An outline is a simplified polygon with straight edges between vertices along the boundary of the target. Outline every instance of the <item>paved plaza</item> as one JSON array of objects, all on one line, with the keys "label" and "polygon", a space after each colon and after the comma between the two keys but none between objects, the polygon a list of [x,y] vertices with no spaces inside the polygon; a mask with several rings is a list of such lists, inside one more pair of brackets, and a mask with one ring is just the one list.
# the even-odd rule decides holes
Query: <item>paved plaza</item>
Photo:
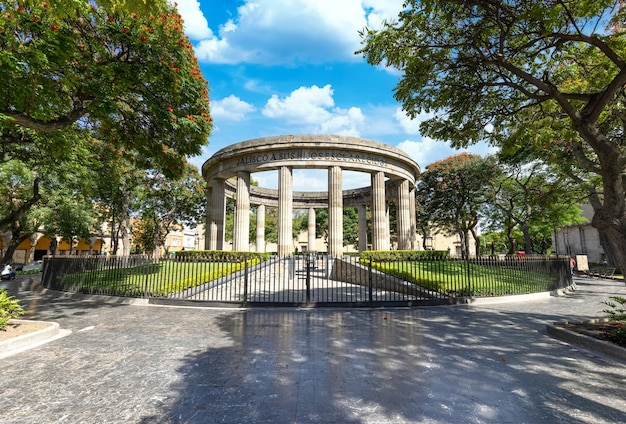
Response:
[{"label": "paved plaza", "polygon": [[180,308],[88,300],[20,292],[29,319],[56,321],[71,335],[0,360],[0,423],[465,423],[605,423],[626,422],[626,363],[546,336],[546,323],[602,317],[603,302],[611,295],[626,296],[624,283],[597,279],[576,279],[577,290],[566,295],[521,302],[461,306],[385,309],[234,309]]}]

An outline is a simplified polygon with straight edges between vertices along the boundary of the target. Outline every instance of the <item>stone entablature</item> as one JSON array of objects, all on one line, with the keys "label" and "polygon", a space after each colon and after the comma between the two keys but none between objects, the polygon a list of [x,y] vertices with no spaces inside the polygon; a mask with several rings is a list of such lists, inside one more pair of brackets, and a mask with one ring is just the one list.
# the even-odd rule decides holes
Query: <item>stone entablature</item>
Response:
[{"label": "stone entablature", "polygon": [[[278,208],[278,254],[282,256],[292,253],[294,248],[291,231],[292,209],[309,209],[309,228],[314,228],[314,209],[327,208],[329,213],[328,254],[336,256],[342,255],[343,230],[341,210],[345,207],[359,207],[359,250],[365,250],[367,244],[367,207],[371,209],[372,245],[373,250],[385,250],[390,248],[388,201],[395,201],[397,208],[396,226],[399,249],[412,249],[417,245],[416,235],[414,187],[420,172],[419,166],[407,155],[397,148],[371,140],[345,136],[308,134],[266,137],[241,142],[221,149],[202,165],[202,174],[207,184],[207,236],[204,247],[209,250],[224,249],[225,198],[236,198],[233,249],[249,250],[249,212],[251,205],[259,205],[261,213],[257,215],[257,249],[264,249],[263,231],[265,206]],[[293,192],[293,169],[328,169],[328,192]],[[344,170],[370,173],[372,186],[342,191],[342,174]],[[278,191],[250,185],[250,177],[252,173],[278,170]]]},{"label": "stone entablature", "polygon": [[214,178],[227,179],[236,176],[237,172],[244,171],[253,173],[278,169],[283,166],[303,169],[310,168],[321,169],[333,166],[339,166],[344,170],[364,172],[384,172],[387,178],[396,179],[407,179],[412,186],[420,172],[419,166],[404,152],[394,147],[375,141],[354,137],[331,135],[287,135],[260,138],[241,142],[221,149],[202,165],[202,173],[208,183]]}]

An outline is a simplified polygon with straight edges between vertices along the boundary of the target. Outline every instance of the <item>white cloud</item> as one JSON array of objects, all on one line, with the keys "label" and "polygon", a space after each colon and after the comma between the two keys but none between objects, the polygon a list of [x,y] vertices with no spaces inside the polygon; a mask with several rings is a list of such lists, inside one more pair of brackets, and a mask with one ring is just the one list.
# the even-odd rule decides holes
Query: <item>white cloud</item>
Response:
[{"label": "white cloud", "polygon": [[441,141],[436,141],[428,137],[422,137],[421,141],[406,140],[398,144],[397,147],[409,155],[413,160],[419,164],[423,172],[428,165],[435,162],[460,153],[464,151],[485,156],[491,154],[495,153],[497,149],[483,142],[480,142],[465,149],[459,150],[452,148],[448,143]]},{"label": "white cloud", "polygon": [[367,15],[367,27],[375,29],[380,28],[382,21],[397,20],[398,14],[402,10],[403,2],[402,0],[363,0],[362,3],[364,9],[369,12]]},{"label": "white cloud", "polygon": [[219,121],[241,121],[245,119],[247,114],[255,110],[254,106],[242,100],[239,97],[231,95],[221,100],[215,100],[211,102],[211,115],[214,120]]},{"label": "white cloud", "polygon": [[310,87],[300,87],[284,98],[274,95],[268,100],[262,112],[264,116],[276,119],[281,119],[292,125],[298,125],[301,131],[329,134],[348,135],[359,136],[359,128],[365,120],[360,108],[354,107],[347,109],[334,107],[333,90],[331,86],[327,85],[321,88],[314,85]]},{"label": "white cloud", "polygon": [[216,35],[206,36],[196,47],[196,54],[201,61],[226,64],[246,63],[269,64],[320,63],[336,60],[351,61],[359,60],[354,52],[360,48],[360,38],[357,32],[367,26],[377,27],[382,19],[395,17],[402,8],[402,0],[248,0],[237,9],[237,16],[216,29]]},{"label": "white cloud", "polygon": [[320,132],[326,134],[333,134],[349,136],[359,136],[360,134],[358,129],[365,120],[365,118],[360,108],[352,107],[349,109],[335,108],[331,117],[320,125]]},{"label": "white cloud", "polygon": [[410,134],[419,134],[419,125],[426,120],[432,118],[434,115],[431,113],[420,113],[415,119],[411,119],[401,108],[397,108],[394,114],[394,117],[398,122],[405,133]]},{"label": "white cloud", "polygon": [[330,114],[326,108],[334,106],[333,91],[329,84],[321,88],[316,85],[309,87],[301,87],[295,90],[288,96],[280,99],[277,95],[273,95],[267,102],[262,115],[273,118],[281,118],[286,119],[291,122],[316,123],[322,122],[328,119]]},{"label": "white cloud", "polygon": [[201,11],[200,4],[197,0],[177,0],[179,12],[183,18],[185,31],[186,35],[193,40],[199,40],[213,37],[213,33],[209,27],[207,20]]}]

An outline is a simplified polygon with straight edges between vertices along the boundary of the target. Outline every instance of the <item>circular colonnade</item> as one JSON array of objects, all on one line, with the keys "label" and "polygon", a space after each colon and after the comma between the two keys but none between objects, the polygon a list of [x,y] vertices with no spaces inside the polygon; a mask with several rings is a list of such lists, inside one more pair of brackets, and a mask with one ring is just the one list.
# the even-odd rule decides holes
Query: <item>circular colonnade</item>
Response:
[{"label": "circular colonnade", "polygon": [[[419,166],[407,155],[397,148],[375,141],[354,137],[331,135],[286,135],[260,138],[237,143],[220,150],[202,165],[202,174],[207,184],[206,195],[207,209],[205,248],[209,250],[224,250],[225,198],[235,198],[235,218],[233,240],[233,251],[249,251],[250,207],[257,204],[256,251],[265,251],[264,229],[265,207],[275,207],[278,211],[278,256],[293,254],[292,213],[294,209],[308,209],[308,246],[315,246],[315,209],[328,208],[328,254],[341,257],[343,250],[343,207],[358,207],[359,251],[367,250],[367,207],[370,209],[372,236],[371,245],[373,250],[389,250],[390,244],[388,201],[396,202],[397,249],[404,250],[417,248],[415,213],[415,183],[420,173]],[[328,192],[293,192],[293,169],[328,169]],[[342,174],[344,170],[370,173],[372,186],[342,191]],[[278,170],[278,190],[250,186],[251,173]]]}]

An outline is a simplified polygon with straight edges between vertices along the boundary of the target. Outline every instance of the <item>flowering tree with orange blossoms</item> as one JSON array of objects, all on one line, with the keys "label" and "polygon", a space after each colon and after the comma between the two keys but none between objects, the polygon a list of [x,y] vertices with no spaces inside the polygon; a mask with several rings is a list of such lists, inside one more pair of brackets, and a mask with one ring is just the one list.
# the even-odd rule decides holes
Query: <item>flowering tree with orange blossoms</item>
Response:
[{"label": "flowering tree with orange blossoms", "polygon": [[420,205],[420,214],[426,216],[432,228],[448,235],[455,234],[459,236],[462,258],[468,258],[470,250],[469,239],[471,233],[477,246],[479,246],[477,228],[482,210],[486,207],[487,193],[485,189],[496,175],[496,169],[491,161],[480,156],[466,153],[462,153],[428,165],[420,178],[416,192]]},{"label": "flowering tree with orange blossoms", "polygon": [[175,8],[164,1],[155,2],[163,12],[157,15],[141,14],[118,8],[114,12],[88,2],[72,1],[73,8],[63,8],[56,3],[15,1],[0,4],[0,130],[6,155],[26,142],[37,143],[42,137],[74,125],[110,142],[113,148],[133,157],[138,166],[159,169],[171,175],[179,172],[186,156],[199,154],[211,131],[207,82],[201,73],[190,42],[183,32],[183,23]]},{"label": "flowering tree with orange blossoms", "polygon": [[[136,170],[156,170],[171,178],[180,177],[188,156],[198,155],[207,143],[212,127],[209,105],[208,85],[201,72],[190,43],[183,31],[183,22],[175,7],[165,0],[145,1],[104,0],[100,1],[72,0],[38,1],[0,1],[0,165],[17,160],[26,164],[33,172],[32,198],[0,211],[0,232],[5,231],[41,201],[46,180],[81,171],[76,164],[95,160],[77,157],[80,152],[102,152],[101,145],[110,151],[94,159],[114,167],[120,162]],[[37,170],[41,156],[58,164],[56,174]],[[97,141],[98,148],[88,148]],[[121,236],[128,237],[125,228]]]}]

